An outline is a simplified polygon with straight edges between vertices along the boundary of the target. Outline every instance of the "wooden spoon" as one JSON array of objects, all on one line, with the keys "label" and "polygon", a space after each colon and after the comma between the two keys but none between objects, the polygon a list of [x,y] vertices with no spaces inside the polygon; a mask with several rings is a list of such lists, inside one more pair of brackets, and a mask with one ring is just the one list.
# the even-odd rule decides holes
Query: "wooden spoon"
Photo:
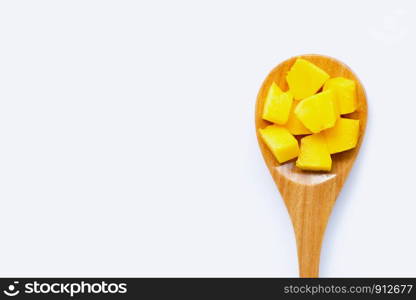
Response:
[{"label": "wooden spoon", "polygon": [[[282,196],[290,216],[295,232],[298,256],[300,277],[318,277],[321,246],[325,229],[335,201],[357,156],[365,131],[367,119],[367,103],[364,89],[357,77],[346,65],[333,58],[320,55],[303,55],[299,56],[291,58],[283,62],[273,69],[264,81],[258,94],[256,106],[255,121],[258,142],[266,164]],[[266,94],[273,81],[283,90],[287,90],[286,74],[298,57],[301,57],[313,63],[324,70],[332,77],[341,76],[355,80],[357,87],[358,110],[346,116],[360,121],[360,133],[357,147],[351,150],[332,155],[333,164],[331,172],[312,172],[299,170],[293,161],[282,164],[278,163],[259,135],[259,129],[271,124],[261,118]]]}]

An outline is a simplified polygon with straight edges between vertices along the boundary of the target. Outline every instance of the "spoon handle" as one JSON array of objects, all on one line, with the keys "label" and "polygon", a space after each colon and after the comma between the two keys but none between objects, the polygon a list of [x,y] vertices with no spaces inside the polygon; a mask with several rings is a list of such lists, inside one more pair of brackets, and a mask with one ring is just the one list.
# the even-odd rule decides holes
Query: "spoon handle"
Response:
[{"label": "spoon handle", "polygon": [[300,277],[319,277],[319,271],[320,253],[325,230],[332,208],[338,193],[336,188],[336,180],[333,178],[316,185],[299,185],[287,180],[280,188],[284,200],[289,212],[295,232],[299,267],[299,273]]}]

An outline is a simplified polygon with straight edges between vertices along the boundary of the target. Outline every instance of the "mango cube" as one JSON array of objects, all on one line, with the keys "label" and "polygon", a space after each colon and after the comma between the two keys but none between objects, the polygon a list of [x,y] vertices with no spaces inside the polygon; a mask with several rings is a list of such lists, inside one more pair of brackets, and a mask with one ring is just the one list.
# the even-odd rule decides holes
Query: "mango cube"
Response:
[{"label": "mango cube", "polygon": [[298,143],[296,139],[286,128],[276,125],[271,125],[259,130],[261,137],[280,164],[298,156],[299,150]]},{"label": "mango cube", "polygon": [[283,93],[283,92],[278,85],[274,82],[272,82],[271,86],[270,86],[267,94],[265,103],[267,103],[269,99],[277,96]]},{"label": "mango cube", "polygon": [[267,120],[273,116],[274,107],[276,106],[275,101],[276,103],[276,98],[283,93],[283,92],[275,82],[272,82],[272,83],[268,90],[264,104],[263,109],[263,113],[262,118],[266,120]]},{"label": "mango cube", "polygon": [[297,105],[295,109],[295,113],[298,118],[307,129],[314,133],[317,133],[325,129],[333,127],[338,117],[334,99],[334,94],[332,90],[328,90],[309,97],[303,100]]},{"label": "mango cube", "polygon": [[332,154],[348,150],[356,147],[359,135],[359,120],[356,120],[344,118],[339,118],[336,123],[334,127],[326,130],[322,132],[325,136],[327,143],[329,152]]},{"label": "mango cube", "polygon": [[323,85],[330,77],[326,72],[310,62],[302,58],[298,58],[293,65],[289,71],[286,77],[290,90],[293,94],[295,100],[300,100],[306,98],[315,94]]},{"label": "mango cube", "polygon": [[293,135],[300,135],[311,134],[312,132],[305,127],[295,114],[294,111],[299,101],[294,101],[292,105],[292,108],[290,112],[288,120],[285,126]]},{"label": "mango cube", "polygon": [[341,77],[331,78],[324,84],[323,91],[329,90],[333,90],[335,95],[339,113],[342,114],[346,114],[354,112],[357,108],[356,86],[355,81],[346,78]]},{"label": "mango cube", "polygon": [[285,124],[288,120],[292,104],[293,98],[292,94],[289,92],[284,92],[286,93],[275,94],[268,93],[272,95],[267,98],[264,106],[263,113],[263,119],[267,120],[274,123],[281,125]]},{"label": "mango cube", "polygon": [[330,171],[332,166],[331,156],[328,149],[325,137],[321,132],[317,134],[310,135],[301,139],[301,143],[299,156],[296,162],[296,166],[303,170],[322,171]]}]

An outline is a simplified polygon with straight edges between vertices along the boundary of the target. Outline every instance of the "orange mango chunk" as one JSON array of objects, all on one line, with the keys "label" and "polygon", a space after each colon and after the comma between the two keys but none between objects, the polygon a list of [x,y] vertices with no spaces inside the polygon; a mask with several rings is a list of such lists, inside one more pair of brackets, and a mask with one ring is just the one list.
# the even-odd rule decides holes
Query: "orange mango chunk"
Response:
[{"label": "orange mango chunk", "polygon": [[306,128],[298,118],[295,113],[294,111],[299,101],[294,101],[292,105],[292,108],[290,112],[288,120],[285,126],[293,135],[302,135],[311,134],[312,132]]},{"label": "orange mango chunk", "polygon": [[263,113],[262,118],[273,123],[281,125],[285,124],[288,120],[290,111],[292,106],[293,98],[292,93],[288,92],[283,93],[277,85],[273,82],[270,88],[264,104]]},{"label": "orange mango chunk", "polygon": [[317,134],[310,135],[301,139],[301,143],[299,156],[296,162],[296,166],[303,170],[322,171],[330,171],[332,166],[331,156],[328,149],[325,137],[321,132]]},{"label": "orange mango chunk", "polygon": [[317,133],[325,129],[333,127],[338,117],[337,110],[335,104],[334,98],[334,94],[332,90],[328,90],[309,97],[303,100],[297,105],[295,109],[295,113],[297,117],[307,129],[314,133]]},{"label": "orange mango chunk", "polygon": [[340,152],[348,150],[356,147],[359,135],[359,120],[356,120],[344,118],[339,118],[336,123],[334,127],[326,130],[322,132],[325,136],[328,147],[328,149],[331,154]]},{"label": "orange mango chunk", "polygon": [[354,112],[357,108],[356,86],[355,82],[356,81],[341,77],[335,77],[337,78],[332,78],[327,81],[324,85],[323,89],[324,91],[329,90],[333,90],[336,99],[338,110],[340,114],[346,114]]},{"label": "orange mango chunk", "polygon": [[328,80],[330,76],[323,70],[312,63],[302,58],[298,58],[293,65],[289,71],[286,77],[289,87],[289,89],[293,94],[295,100],[300,100],[306,98],[315,94],[324,84]]},{"label": "orange mango chunk", "polygon": [[271,125],[259,130],[262,139],[268,147],[280,164],[298,156],[299,150],[298,142],[294,136],[285,128],[277,125]]}]

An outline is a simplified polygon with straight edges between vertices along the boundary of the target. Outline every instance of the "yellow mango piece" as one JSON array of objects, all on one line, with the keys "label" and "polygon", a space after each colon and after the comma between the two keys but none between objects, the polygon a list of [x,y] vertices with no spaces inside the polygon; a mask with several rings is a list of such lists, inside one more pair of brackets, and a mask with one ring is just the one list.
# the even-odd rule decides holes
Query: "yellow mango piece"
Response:
[{"label": "yellow mango piece", "polygon": [[276,95],[276,93],[267,98],[264,106],[263,113],[263,119],[267,120],[274,123],[281,125],[285,124],[288,120],[293,100],[293,96],[290,92],[280,93],[280,94]]},{"label": "yellow mango piece", "polygon": [[261,136],[263,140],[271,151],[280,164],[298,156],[299,150],[298,143],[296,139],[286,128],[276,125],[271,125],[259,130]]},{"label": "yellow mango piece", "polygon": [[356,84],[354,80],[349,79],[341,77],[335,77],[337,78],[332,78],[325,82],[323,89],[324,91],[328,90],[332,90],[334,91],[339,113],[342,114],[346,114],[354,112],[357,108]]},{"label": "yellow mango piece", "polygon": [[326,130],[322,132],[325,136],[327,143],[329,152],[332,154],[348,150],[356,147],[359,135],[359,120],[356,120],[344,118],[339,118],[336,123],[334,127]]},{"label": "yellow mango piece", "polygon": [[285,126],[293,135],[300,135],[311,134],[312,132],[305,127],[295,114],[294,111],[299,101],[293,101],[291,112],[290,112],[288,120]]},{"label": "yellow mango piece", "polygon": [[268,102],[269,103],[275,98],[281,94],[283,93],[283,92],[278,85],[274,82],[272,82],[272,83],[268,90],[264,104],[265,107],[268,106]]},{"label": "yellow mango piece", "polygon": [[295,100],[300,100],[306,98],[315,94],[323,85],[330,77],[325,71],[308,61],[302,58],[298,58],[293,65],[289,71],[286,77],[290,90],[294,96]]},{"label": "yellow mango piece", "polygon": [[303,100],[296,106],[295,110],[295,114],[305,127],[315,134],[325,129],[333,127],[338,117],[337,112],[335,105],[334,98],[334,94],[332,90],[328,90],[309,97]]},{"label": "yellow mango piece", "polygon": [[330,171],[332,166],[331,156],[328,149],[325,137],[321,132],[317,134],[310,135],[301,139],[301,143],[299,156],[296,162],[296,166],[303,170],[324,171]]}]

